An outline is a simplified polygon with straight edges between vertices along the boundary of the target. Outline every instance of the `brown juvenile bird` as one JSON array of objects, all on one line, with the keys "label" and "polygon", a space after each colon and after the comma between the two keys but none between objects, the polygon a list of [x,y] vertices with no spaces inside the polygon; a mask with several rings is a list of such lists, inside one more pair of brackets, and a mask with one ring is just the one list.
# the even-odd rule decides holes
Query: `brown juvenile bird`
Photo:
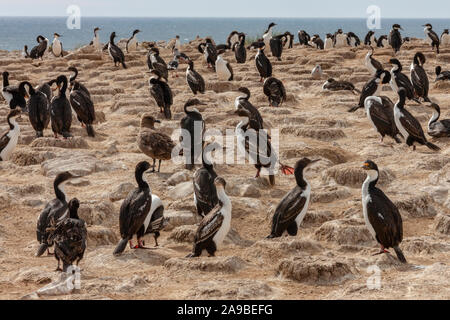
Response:
[{"label": "brown juvenile bird", "polygon": [[157,120],[149,113],[145,113],[142,117],[141,122],[141,126],[139,134],[137,138],[137,142],[139,147],[142,152],[153,159],[153,169],[152,173],[156,171],[156,161],[158,158],[159,162],[158,172],[160,172],[160,168],[162,160],[170,160],[172,157],[172,151],[176,145],[169,136],[163,133],[159,132],[155,129],[155,123],[161,123],[161,121]]}]

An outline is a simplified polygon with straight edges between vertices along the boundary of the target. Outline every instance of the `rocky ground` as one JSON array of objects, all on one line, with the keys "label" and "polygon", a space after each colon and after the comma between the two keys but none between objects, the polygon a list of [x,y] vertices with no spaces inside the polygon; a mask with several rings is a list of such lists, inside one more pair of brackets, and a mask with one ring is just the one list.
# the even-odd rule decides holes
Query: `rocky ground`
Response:
[{"label": "rocky ground", "polygon": [[[52,299],[57,297],[31,293],[58,279],[55,259],[51,257],[34,258],[38,245],[35,234],[36,219],[48,200],[54,199],[52,180],[59,171],[70,170],[83,177],[67,186],[67,194],[82,201],[81,215],[89,226],[88,250],[82,263],[81,290],[57,299],[429,299],[450,299],[450,138],[433,141],[443,149],[436,154],[421,146],[415,153],[404,145],[397,145],[389,138],[381,145],[377,133],[372,128],[363,110],[351,114],[346,111],[358,101],[358,96],[348,92],[325,93],[320,90],[327,77],[351,81],[360,89],[370,77],[363,63],[367,48],[324,51],[297,47],[285,51],[282,62],[273,61],[275,76],[283,81],[288,91],[288,100],[280,109],[268,108],[251,51],[246,65],[236,65],[232,52],[224,56],[232,63],[237,80],[227,83],[217,81],[216,75],[207,69],[195,46],[185,45],[182,50],[195,60],[197,69],[207,80],[207,93],[199,98],[208,105],[200,108],[208,128],[233,129],[240,120],[233,114],[237,87],[249,87],[253,96],[251,100],[259,109],[268,127],[281,129],[280,153],[284,163],[292,165],[301,157],[320,158],[320,162],[306,174],[312,185],[312,204],[298,237],[269,241],[264,239],[269,233],[271,216],[277,203],[296,184],[293,177],[278,176],[275,188],[269,188],[266,179],[254,179],[255,169],[250,165],[218,165],[216,171],[228,181],[227,190],[233,205],[232,230],[215,258],[183,259],[191,251],[195,222],[191,180],[193,174],[170,162],[164,162],[161,174],[154,174],[150,181],[152,191],[163,199],[170,222],[160,238],[161,248],[143,251],[126,251],[119,259],[111,255],[119,238],[118,215],[121,202],[134,184],[134,168],[139,161],[148,160],[138,149],[136,142],[141,114],[149,111],[162,118],[148,90],[149,73],[145,61],[146,49],[126,56],[128,69],[115,68],[108,55],[100,56],[87,47],[60,58],[47,57],[41,62],[22,59],[19,52],[0,52],[0,69],[10,71],[12,84],[27,80],[35,84],[66,74],[68,66],[76,66],[80,71],[79,79],[89,88],[94,100],[99,122],[95,126],[97,137],[91,140],[75,119],[72,127],[75,138],[68,141],[55,141],[50,130],[45,131],[45,137],[37,140],[27,118],[22,116],[20,142],[11,160],[0,163],[0,299]],[[371,256],[379,250],[363,224],[360,188],[366,174],[359,168],[367,158],[376,161],[382,170],[381,187],[399,207],[404,220],[405,238],[401,246],[410,264],[403,266],[392,256]],[[450,118],[450,83],[434,83],[434,67],[441,64],[445,70],[450,69],[450,48],[444,48],[438,57],[420,40],[405,45],[399,56],[407,72],[415,51],[422,50],[428,58],[426,68],[432,81],[430,97],[439,102],[445,118]],[[169,134],[178,128],[184,103],[191,95],[185,82],[183,65],[177,78],[169,78],[174,94],[173,121],[164,121],[160,129]],[[431,115],[430,109],[410,102],[407,107],[425,127]],[[375,57],[390,69],[391,50],[377,50]],[[310,72],[319,63],[325,71],[323,80],[312,80]],[[0,110],[0,130],[6,129],[7,105],[3,101]],[[386,86],[384,93],[396,101],[396,95]],[[170,62],[170,50],[162,49],[163,58]],[[366,286],[375,281],[378,273],[381,287]],[[147,244],[153,244],[153,237],[148,237]]]}]

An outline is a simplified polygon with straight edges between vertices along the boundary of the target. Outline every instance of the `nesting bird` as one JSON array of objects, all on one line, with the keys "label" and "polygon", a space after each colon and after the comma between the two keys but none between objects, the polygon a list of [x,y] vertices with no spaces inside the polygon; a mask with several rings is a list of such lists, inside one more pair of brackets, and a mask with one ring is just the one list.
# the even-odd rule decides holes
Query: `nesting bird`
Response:
[{"label": "nesting bird", "polygon": [[355,92],[357,93],[361,93],[353,84],[347,81],[339,81],[332,78],[331,78],[326,81],[322,87],[323,90],[334,91],[350,91],[355,94]]},{"label": "nesting bird", "polygon": [[439,121],[441,115],[441,111],[440,106],[434,103],[432,103],[427,106],[432,109],[433,109],[433,113],[432,117],[429,122],[428,127],[428,134],[433,137],[436,138],[446,137],[450,137],[450,119],[442,120]]},{"label": "nesting bird", "polygon": [[286,101],[286,91],[285,87],[282,82],[282,81],[273,77],[271,77],[266,79],[264,83],[263,90],[264,94],[268,97],[270,105],[274,107],[281,107],[284,101]]},{"label": "nesting bird", "polygon": [[10,108],[10,109],[14,109],[19,106],[22,110],[26,110],[26,101],[23,95],[19,92],[19,87],[10,85],[9,80],[9,72],[5,71],[2,74],[3,82],[2,91],[2,95]]}]

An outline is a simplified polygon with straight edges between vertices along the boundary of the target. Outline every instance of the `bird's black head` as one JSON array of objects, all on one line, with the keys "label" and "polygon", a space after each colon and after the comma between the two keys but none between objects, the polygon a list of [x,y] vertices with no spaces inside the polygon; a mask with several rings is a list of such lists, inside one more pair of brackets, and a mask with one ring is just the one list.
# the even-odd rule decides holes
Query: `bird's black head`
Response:
[{"label": "bird's black head", "polygon": [[54,37],[61,37],[61,35],[57,33],[54,33]]},{"label": "bird's black head", "polygon": [[343,30],[342,29],[338,29],[337,33],[342,34],[343,32]]},{"label": "bird's black head", "polygon": [[238,92],[244,93],[246,95],[247,99],[249,99],[251,95],[251,93],[249,89],[245,87],[240,87],[238,90]]},{"label": "bird's black head", "polygon": [[440,75],[442,71],[442,67],[441,66],[437,66],[435,69],[435,72],[438,77]]},{"label": "bird's black head", "polygon": [[133,35],[135,35],[141,32],[139,29],[137,29],[133,31]]},{"label": "bird's black head", "polygon": [[372,161],[371,160],[367,160],[363,165],[362,168],[367,171],[379,171],[377,164],[376,164]]},{"label": "bird's black head", "polygon": [[395,65],[399,67],[401,67],[402,66],[400,61],[398,59],[394,58],[393,58],[389,60],[389,63],[393,65]]},{"label": "bird's black head", "polygon": [[402,87],[400,87],[398,91],[398,95],[401,102],[402,101],[404,102],[406,98],[406,89]]},{"label": "bird's black head", "polygon": [[449,34],[449,29],[444,29],[443,33],[445,34]]},{"label": "bird's black head", "polygon": [[141,119],[141,127],[143,128],[147,128],[154,129],[154,124],[157,123],[161,123],[161,121],[154,118],[154,116],[150,113],[144,113]]},{"label": "bird's black head", "polygon": [[392,76],[391,76],[390,72],[389,72],[385,70],[378,70],[381,72],[380,77],[382,79],[381,83],[384,84],[388,84],[391,80]]},{"label": "bird's black head", "polygon": [[395,24],[391,27],[395,30],[400,30],[398,29],[403,30],[401,26],[399,24]]},{"label": "bird's black head", "polygon": [[58,76],[56,80],[56,84],[57,84],[59,88],[62,84],[67,83],[67,77],[65,75],[61,75],[59,76]]},{"label": "bird's black head", "polygon": [[187,107],[199,105],[206,105],[206,104],[202,102],[198,99],[194,98],[195,99],[190,99],[186,102],[185,106]]},{"label": "bird's black head", "polygon": [[223,49],[222,49],[217,51],[217,55],[221,55],[225,53],[227,51]]},{"label": "bird's black head", "polygon": [[114,32],[112,32],[110,36],[110,41],[111,43],[114,42],[115,36],[116,38],[116,33]]},{"label": "bird's black head", "polygon": [[336,79],[330,78],[327,80],[328,83],[332,83],[336,81],[334,80]]},{"label": "bird's black head", "polygon": [[151,166],[148,161],[144,161],[139,163],[138,163],[135,170],[136,174],[140,174],[141,175],[145,172],[149,170],[151,167]]},{"label": "bird's black head", "polygon": [[428,24],[422,25],[425,27],[429,30],[431,30],[433,28],[431,24],[427,23]]},{"label": "bird's black head", "polygon": [[302,171],[307,167],[321,160],[320,159],[312,160],[311,160],[308,158],[304,158],[302,159],[297,161],[296,165],[295,166],[295,171],[301,170]]},{"label": "bird's black head", "polygon": [[5,71],[2,73],[3,77],[9,77],[9,72],[7,71]]},{"label": "bird's black head", "polygon": [[156,47],[151,47],[150,49],[151,53],[152,51],[154,55],[158,56],[160,53],[159,49]]},{"label": "bird's black head", "polygon": [[95,33],[100,30],[102,30],[98,27],[97,26],[94,30],[94,34]]},{"label": "bird's black head", "polygon": [[55,181],[55,185],[59,185],[67,181],[78,177],[72,173],[68,171],[65,172],[59,173],[56,177],[54,183]]},{"label": "bird's black head", "polygon": [[270,29],[271,28],[277,25],[278,24],[276,24],[272,22],[273,23],[270,23],[268,28]]},{"label": "bird's black head", "polygon": [[205,41],[206,43],[211,44],[212,44],[212,39],[210,38],[206,38]]},{"label": "bird's black head", "polygon": [[72,66],[71,65],[68,69],[68,71],[75,72],[73,73],[78,73],[78,69],[76,67]]}]

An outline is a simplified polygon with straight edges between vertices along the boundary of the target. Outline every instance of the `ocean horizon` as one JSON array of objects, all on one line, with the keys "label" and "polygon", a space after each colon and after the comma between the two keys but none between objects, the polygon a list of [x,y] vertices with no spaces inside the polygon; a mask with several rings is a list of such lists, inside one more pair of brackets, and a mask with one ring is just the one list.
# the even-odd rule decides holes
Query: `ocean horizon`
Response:
[{"label": "ocean horizon", "polygon": [[[100,36],[102,42],[106,43],[111,32],[115,31],[118,39],[130,37],[133,30],[138,29],[142,31],[138,36],[139,41],[161,41],[170,39],[179,34],[183,43],[194,39],[198,36],[202,37],[211,36],[218,43],[224,43],[229,33],[234,30],[245,32],[249,38],[261,36],[269,23],[273,22],[278,23],[273,32],[278,33],[289,31],[297,37],[298,30],[305,30],[311,34],[319,34],[323,39],[326,33],[333,33],[340,28],[346,32],[353,31],[363,40],[369,30],[365,18],[221,18],[208,18],[132,17],[81,17],[81,29],[68,29],[66,23],[68,17],[0,17],[0,50],[23,50],[24,44],[33,47],[36,43],[36,36],[43,35],[51,41],[55,32],[62,35],[61,40],[65,50],[71,50],[87,44],[92,40],[94,27],[101,27]],[[432,23],[435,31],[440,35],[444,29],[450,28],[450,19],[410,18],[386,18],[381,20],[381,28],[375,30],[376,36],[388,34],[392,24],[397,23],[401,24],[404,30],[402,34],[409,37],[421,38],[425,37],[422,25],[426,23]]]}]

